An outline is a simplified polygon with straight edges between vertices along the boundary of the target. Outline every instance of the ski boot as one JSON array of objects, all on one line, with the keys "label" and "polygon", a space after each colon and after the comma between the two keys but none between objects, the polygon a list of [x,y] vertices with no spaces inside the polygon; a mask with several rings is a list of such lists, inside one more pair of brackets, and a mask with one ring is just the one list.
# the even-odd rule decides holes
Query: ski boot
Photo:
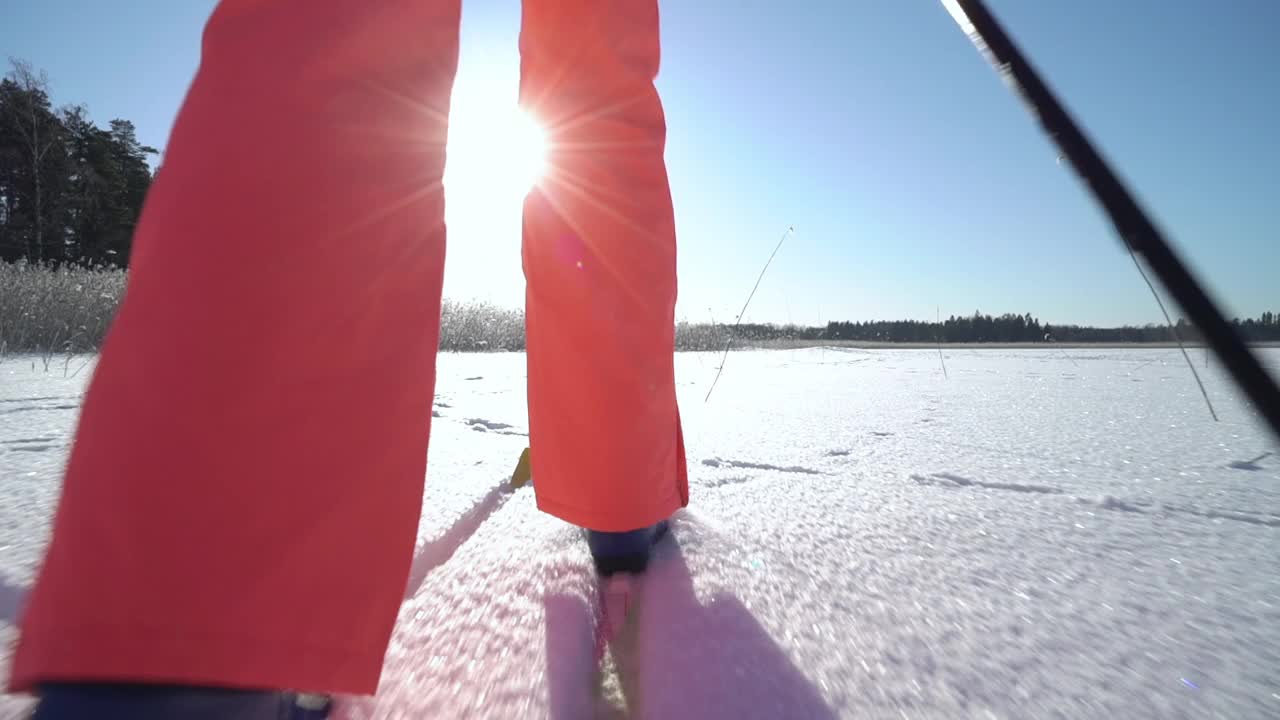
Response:
[{"label": "ski boot", "polygon": [[305,693],[297,693],[293,697],[288,720],[326,720],[330,715],[333,705],[332,698],[325,695]]},{"label": "ski boot", "polygon": [[663,520],[652,526],[625,532],[610,532],[587,530],[587,539],[596,572],[601,579],[600,594],[600,606],[604,633],[598,642],[597,655],[602,654],[603,646],[619,634],[629,615],[634,590],[633,579],[647,569],[652,547],[669,533],[669,520]]},{"label": "ski boot", "polygon": [[79,720],[86,717],[104,720],[171,720],[175,718],[198,720],[324,720],[329,717],[333,702],[327,696],[291,692],[157,684],[72,682],[41,685],[39,700],[29,716],[30,720]]},{"label": "ski boot", "polygon": [[609,578],[618,573],[641,574],[647,567],[652,547],[669,532],[669,520],[662,520],[654,525],[636,530],[621,532],[610,532],[587,530],[587,540],[597,574],[604,578]]}]

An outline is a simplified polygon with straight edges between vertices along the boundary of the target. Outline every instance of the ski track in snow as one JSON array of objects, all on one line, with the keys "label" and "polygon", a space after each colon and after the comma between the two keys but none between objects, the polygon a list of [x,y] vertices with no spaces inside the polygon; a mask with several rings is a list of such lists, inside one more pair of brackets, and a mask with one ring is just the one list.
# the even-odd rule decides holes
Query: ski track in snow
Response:
[{"label": "ski track in snow", "polygon": [[528,433],[518,431],[513,426],[509,424],[476,418],[466,420],[466,423],[472,430],[480,432],[487,432],[504,435],[528,437]]},{"label": "ski track in snow", "polygon": [[10,398],[0,398],[0,406],[11,406],[16,405],[29,406],[35,403],[45,402],[57,400],[79,400],[79,396],[42,396],[42,397],[20,398],[22,397]]},{"label": "ski track in snow", "polygon": [[929,476],[914,475],[910,477],[919,484],[930,485],[939,485],[949,487],[971,487],[1027,493],[1054,494],[1060,494],[1064,491],[1057,488],[1047,486],[1017,483],[989,482],[974,480],[950,473],[935,473]]},{"label": "ski track in snow", "polygon": [[411,566],[406,593],[406,597],[411,597],[419,590],[424,579],[431,571],[445,563],[457,552],[458,548],[478,530],[481,524],[495,512],[500,509],[510,496],[510,492],[505,486],[505,480],[503,484],[496,485],[449,527],[436,539],[422,544],[416,551]]},{"label": "ski track in snow", "polygon": [[749,469],[787,473],[808,474],[815,475],[822,473],[817,470],[800,466],[780,466],[766,463],[732,460],[725,460],[718,458],[709,458],[702,461],[703,465],[714,468],[726,468]]},{"label": "ski track in snow", "polygon": [[[1102,509],[1136,513],[1161,512],[1167,514],[1185,514],[1213,520],[1228,520],[1280,528],[1280,515],[1268,515],[1239,510],[1201,509],[1194,507],[1162,504],[1157,508],[1144,507],[1150,501],[1129,501],[1108,495],[1098,499],[1077,496],[1076,501],[1083,504],[1093,504]],[[1045,486],[1011,483],[994,483],[972,480],[948,473],[935,473],[931,476],[911,475],[911,479],[919,484],[949,487],[969,487],[1027,493],[1060,495],[1065,493],[1061,489]]]},{"label": "ski track in snow", "polygon": [[[936,350],[820,349],[733,353],[711,403],[701,402],[719,361],[718,353],[682,353],[676,360],[693,498],[643,580],[633,623],[611,648],[602,677],[593,673],[594,582],[581,532],[537,510],[531,486],[513,492],[505,486],[527,437],[499,418],[525,418],[523,354],[441,355],[423,514],[406,592],[377,698],[342,699],[337,717],[759,718],[999,717],[1254,718],[1280,715],[1280,561],[1275,552],[1280,530],[1280,449],[1213,365],[1203,375],[1223,422],[1212,423],[1176,350],[1105,350],[1067,357],[1059,350],[945,350],[950,379],[943,379]],[[35,370],[23,360],[0,366],[0,640],[12,648],[15,621],[45,542],[87,372],[74,379]],[[17,717],[30,705],[25,698],[3,697],[0,718]],[[1280,368],[1280,350],[1266,350],[1267,365]]]},{"label": "ski track in snow", "polygon": [[62,404],[56,405],[40,405],[22,406],[0,409],[0,415],[10,415],[19,413],[38,412],[45,412],[69,410],[77,410],[80,405]]},{"label": "ski track in snow", "polygon": [[734,474],[717,477],[704,478],[701,483],[701,487],[712,488],[748,482],[759,479],[759,476]]}]

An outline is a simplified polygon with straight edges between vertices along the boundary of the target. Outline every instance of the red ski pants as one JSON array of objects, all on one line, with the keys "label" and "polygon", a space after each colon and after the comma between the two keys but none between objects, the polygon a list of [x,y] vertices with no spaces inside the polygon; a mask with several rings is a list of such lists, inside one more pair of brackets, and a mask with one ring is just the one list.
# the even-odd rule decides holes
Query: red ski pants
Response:
[{"label": "red ski pants", "polygon": [[[449,101],[458,56],[459,0],[222,0],[206,26],[202,63],[181,110],[136,233],[128,289],[85,398],[47,556],[25,614],[9,684],[14,691],[53,680],[118,680],[361,693],[374,692],[405,584],[421,509],[433,395],[446,236],[442,187]],[[657,0],[524,0],[520,103],[544,124],[551,143],[548,173],[524,204],[523,260],[527,283],[528,402],[535,490],[539,507],[573,524],[611,531],[650,525],[688,502],[673,373],[676,242],[664,159],[665,119],[653,82],[660,61]]]}]

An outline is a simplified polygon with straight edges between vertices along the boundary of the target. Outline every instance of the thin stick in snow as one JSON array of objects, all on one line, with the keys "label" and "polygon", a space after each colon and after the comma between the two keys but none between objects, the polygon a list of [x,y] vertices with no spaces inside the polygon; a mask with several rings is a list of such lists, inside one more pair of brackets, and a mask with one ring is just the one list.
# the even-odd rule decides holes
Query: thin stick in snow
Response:
[{"label": "thin stick in snow", "polygon": [[735,324],[729,334],[723,356],[715,377],[704,402],[708,402],[711,395],[723,371],[733,339],[733,334],[741,323],[748,306],[760,284],[765,273],[788,236],[794,233],[793,225],[784,233],[757,278],[756,282],[736,320]]},{"label": "thin stick in snow", "polygon": [[[936,332],[935,337],[939,354],[942,370],[944,374],[944,379],[949,379],[945,364],[941,343],[940,332]],[[940,311],[940,305],[937,308],[937,323],[939,331],[941,330]]]},{"label": "thin stick in snow", "polygon": [[1175,340],[1198,386],[1211,415],[1215,422],[1220,421],[1198,373],[1181,340],[1160,296],[1143,268],[1131,246],[1126,245],[1136,268],[1150,290],[1167,322],[1170,332]]},{"label": "thin stick in snow", "polygon": [[1057,346],[1061,354],[1072,363],[1075,367],[1079,368],[1079,365],[1070,354],[1066,352],[1067,351],[1060,346]]}]

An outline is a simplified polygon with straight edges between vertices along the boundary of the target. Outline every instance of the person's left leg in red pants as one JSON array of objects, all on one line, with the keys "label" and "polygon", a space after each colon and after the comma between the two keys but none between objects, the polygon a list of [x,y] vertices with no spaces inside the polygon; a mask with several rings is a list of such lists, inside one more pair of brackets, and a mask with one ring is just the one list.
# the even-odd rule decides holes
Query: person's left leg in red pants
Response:
[{"label": "person's left leg in red pants", "polygon": [[182,108],[136,234],[128,289],[85,399],[47,554],[26,611],[8,685],[14,692],[62,683],[125,683],[373,694],[407,578],[422,498],[433,392],[445,244],[443,175],[448,103],[458,54],[459,0],[222,0],[207,25],[202,64]]},{"label": "person's left leg in red pants", "polygon": [[675,308],[677,291],[675,221],[665,162],[666,121],[655,83],[660,57],[658,0],[524,0],[521,33],[521,104],[545,125],[550,144],[547,174],[527,197],[524,207],[523,257],[525,274],[532,475],[539,509],[588,530],[588,543],[600,574],[643,572],[652,542],[663,534],[667,518],[688,502],[687,471],[676,396],[674,361]]}]

